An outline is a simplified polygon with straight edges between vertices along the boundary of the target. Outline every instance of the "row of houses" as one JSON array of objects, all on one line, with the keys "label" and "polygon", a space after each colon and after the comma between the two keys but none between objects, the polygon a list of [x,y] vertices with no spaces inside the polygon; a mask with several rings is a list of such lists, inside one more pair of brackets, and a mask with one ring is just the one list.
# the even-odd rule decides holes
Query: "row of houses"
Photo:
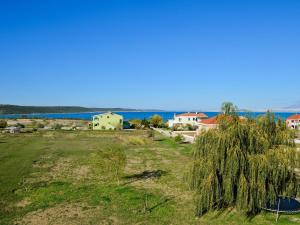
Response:
[{"label": "row of houses", "polygon": [[[216,118],[209,118],[206,114],[197,112],[195,113],[186,113],[177,115],[175,114],[173,120],[169,120],[167,125],[171,128],[177,125],[187,125],[187,124],[198,127],[201,126],[205,129],[216,126],[216,122],[217,122]],[[93,116],[92,122],[92,126],[93,130],[118,130],[122,129],[124,125],[124,121],[123,116],[117,114],[112,112],[108,112],[106,113],[105,113]]]},{"label": "row of houses", "polygon": [[[203,130],[208,130],[212,128],[216,128],[218,125],[218,116],[216,116],[209,118],[206,114],[197,112],[195,113],[185,113],[177,115],[175,113],[174,118],[174,119],[168,121],[168,126],[171,128],[177,125],[188,125],[196,126],[197,128],[197,133],[198,133]],[[300,130],[300,114],[294,114],[287,118],[286,121],[287,127],[291,128],[292,129],[296,129]],[[241,120],[242,119],[244,118],[240,116]]]},{"label": "row of houses", "polygon": [[[216,128],[218,125],[218,115],[210,118],[204,113],[200,112],[193,112],[195,113],[187,112],[189,113],[178,114],[174,114],[174,118],[167,122],[169,128],[173,128],[175,126],[181,126],[190,125],[196,127],[198,131],[211,129],[212,128]],[[118,130],[123,129],[124,123],[123,116],[117,114],[112,112],[105,113],[93,116],[92,126],[93,130]],[[300,129],[300,114],[295,114],[287,118],[286,123],[289,128],[294,129]]]}]

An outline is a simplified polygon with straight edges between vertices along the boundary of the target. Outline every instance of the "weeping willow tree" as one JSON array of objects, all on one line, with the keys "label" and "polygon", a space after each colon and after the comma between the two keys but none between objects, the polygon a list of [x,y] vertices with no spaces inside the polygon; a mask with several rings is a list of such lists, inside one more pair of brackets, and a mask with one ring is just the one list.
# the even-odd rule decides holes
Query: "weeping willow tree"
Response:
[{"label": "weeping willow tree", "polygon": [[298,167],[298,159],[296,156],[296,150],[291,131],[286,128],[285,123],[280,120],[276,121],[273,114],[269,113],[257,119],[241,119],[237,116],[227,116],[224,114],[218,117],[219,123],[219,128],[204,132],[198,137],[194,154],[193,166],[191,172],[191,187],[196,191],[196,214],[200,216],[209,210],[218,209],[229,207],[234,207],[248,214],[253,214],[257,213],[270,202],[275,202],[276,198],[281,195],[293,197],[297,194],[298,185],[294,169]]}]

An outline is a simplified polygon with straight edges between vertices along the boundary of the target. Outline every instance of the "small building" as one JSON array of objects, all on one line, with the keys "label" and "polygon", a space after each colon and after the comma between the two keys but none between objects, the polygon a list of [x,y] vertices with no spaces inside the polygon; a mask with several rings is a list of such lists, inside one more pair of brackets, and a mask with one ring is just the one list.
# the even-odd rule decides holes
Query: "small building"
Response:
[{"label": "small building", "polygon": [[200,134],[202,130],[203,131],[208,131],[206,130],[217,128],[219,124],[218,120],[218,116],[215,116],[213,117],[199,121],[198,125],[197,134]]},{"label": "small building", "polygon": [[10,126],[12,127],[8,127],[4,129],[6,130],[10,133],[20,133],[21,129],[20,127],[14,126]]},{"label": "small building", "polygon": [[123,116],[116,114],[112,112],[109,112],[105,113],[93,116],[92,125],[93,130],[119,130],[123,129]]},{"label": "small building", "polygon": [[292,129],[296,129],[300,130],[300,114],[295,114],[291,116],[286,119],[286,123],[288,127]]},{"label": "small building", "polygon": [[[225,121],[229,122],[233,120],[233,117],[231,116],[227,116],[223,114],[219,114],[219,115],[206,119],[201,120],[198,124],[198,128],[196,133],[199,134],[203,131],[206,131],[212,129],[218,128],[219,125],[221,121]],[[238,120],[241,121],[246,121],[247,119],[247,118],[242,116],[238,116]]]},{"label": "small building", "polygon": [[209,117],[207,115],[203,113],[196,112],[194,113],[189,113],[177,114],[179,115],[174,114],[174,118],[170,120],[168,120],[168,126],[171,128],[175,126],[173,125],[186,125],[188,124],[193,126],[197,126],[200,121]]}]

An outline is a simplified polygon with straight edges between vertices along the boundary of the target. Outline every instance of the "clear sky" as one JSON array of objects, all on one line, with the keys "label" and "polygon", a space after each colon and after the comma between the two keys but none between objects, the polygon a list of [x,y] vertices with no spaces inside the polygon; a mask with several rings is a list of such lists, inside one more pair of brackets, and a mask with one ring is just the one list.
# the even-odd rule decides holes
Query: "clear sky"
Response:
[{"label": "clear sky", "polygon": [[207,0],[203,1],[165,0],[106,0],[90,1],[40,0],[32,1],[0,0],[0,103],[27,105],[72,105],[102,107],[154,108],[158,109],[181,110],[200,109],[205,110],[218,109],[223,101],[232,101],[241,108],[254,109],[277,108],[300,103],[300,0]]}]

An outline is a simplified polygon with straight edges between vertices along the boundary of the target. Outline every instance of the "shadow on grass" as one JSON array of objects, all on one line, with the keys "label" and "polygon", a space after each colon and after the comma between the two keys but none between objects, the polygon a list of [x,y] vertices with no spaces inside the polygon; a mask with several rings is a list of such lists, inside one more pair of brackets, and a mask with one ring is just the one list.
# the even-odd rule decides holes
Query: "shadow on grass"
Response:
[{"label": "shadow on grass", "polygon": [[160,142],[166,140],[166,138],[162,137],[157,137],[152,139],[154,140],[152,141]]},{"label": "shadow on grass", "polygon": [[[196,216],[200,217],[204,216],[210,213],[214,213],[213,216],[213,218],[223,218],[227,216],[230,216],[231,213],[237,213],[236,208],[234,207],[226,206],[224,207],[216,207],[216,208],[209,211],[205,211],[202,215],[198,215]],[[247,222],[251,222],[259,213],[246,213],[240,212],[240,216],[241,214],[245,219]]]},{"label": "shadow on grass", "polygon": [[168,197],[170,198],[163,199],[163,200],[159,202],[155,205],[147,209],[150,213],[151,212],[155,209],[165,204],[174,199],[176,198],[174,197]]},{"label": "shadow on grass", "polygon": [[124,185],[132,183],[140,180],[144,180],[154,178],[160,178],[162,176],[167,174],[167,172],[162,170],[156,170],[150,171],[146,170],[141,173],[130,175],[125,176],[124,178],[129,180],[128,182],[124,183]]}]

